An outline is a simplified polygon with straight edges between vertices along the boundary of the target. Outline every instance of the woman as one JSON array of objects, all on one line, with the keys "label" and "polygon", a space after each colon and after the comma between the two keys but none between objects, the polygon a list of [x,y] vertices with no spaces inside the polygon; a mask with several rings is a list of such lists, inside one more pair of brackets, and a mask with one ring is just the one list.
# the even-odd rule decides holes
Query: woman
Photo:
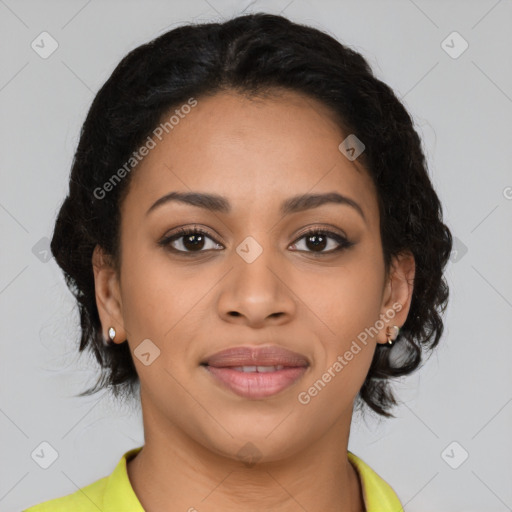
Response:
[{"label": "woman", "polygon": [[124,453],[113,473],[72,494],[26,509],[30,512],[71,510],[90,511],[232,510],[397,512],[403,508],[391,486],[347,448],[354,407],[367,407],[385,417],[396,403],[388,379],[409,374],[419,367],[424,351],[433,349],[441,339],[448,289],[442,273],[451,251],[452,235],[442,221],[442,207],[429,179],[421,143],[408,113],[389,87],[375,78],[364,58],[321,31],[269,14],[253,14],[218,23],[179,27],[132,51],[122,60],[95,98],[85,121],[72,167],[69,192],[58,215],[51,248],[80,307],[82,331],[80,350],[93,350],[104,372],[96,385],[82,396],[109,386],[119,398],[140,391],[146,444]]}]

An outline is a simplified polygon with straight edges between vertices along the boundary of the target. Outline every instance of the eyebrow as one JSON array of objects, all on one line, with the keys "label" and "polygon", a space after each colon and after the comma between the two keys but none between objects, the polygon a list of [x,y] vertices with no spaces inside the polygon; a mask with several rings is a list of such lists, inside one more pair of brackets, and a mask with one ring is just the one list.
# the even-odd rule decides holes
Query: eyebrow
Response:
[{"label": "eyebrow", "polygon": [[[366,218],[360,205],[352,199],[336,192],[330,192],[321,194],[305,194],[292,197],[286,200],[282,203],[280,211],[282,215],[287,215],[318,207],[330,203],[348,205],[357,211],[366,222]],[[172,192],[160,198],[147,210],[146,215],[163,205],[175,201],[205,209],[209,211],[223,213],[227,214],[231,212],[231,205],[225,197],[213,194],[194,192]]]}]

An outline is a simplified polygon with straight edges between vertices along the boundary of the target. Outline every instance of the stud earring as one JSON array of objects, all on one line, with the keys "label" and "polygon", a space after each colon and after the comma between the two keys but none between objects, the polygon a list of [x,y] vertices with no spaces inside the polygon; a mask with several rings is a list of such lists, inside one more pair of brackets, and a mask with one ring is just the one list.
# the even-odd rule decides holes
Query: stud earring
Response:
[{"label": "stud earring", "polygon": [[[401,328],[395,325],[391,327],[389,325],[386,329],[387,342],[389,346],[393,345],[398,336]],[[393,333],[389,331],[394,331]]]},{"label": "stud earring", "polygon": [[112,346],[114,343],[114,341],[116,334],[115,328],[111,327],[108,329],[108,337],[104,342],[106,346]]}]

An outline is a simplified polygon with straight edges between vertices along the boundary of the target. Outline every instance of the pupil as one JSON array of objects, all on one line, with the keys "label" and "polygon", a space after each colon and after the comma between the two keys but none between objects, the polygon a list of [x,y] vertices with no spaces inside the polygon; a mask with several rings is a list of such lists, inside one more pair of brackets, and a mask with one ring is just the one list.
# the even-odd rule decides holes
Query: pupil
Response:
[{"label": "pupil", "polygon": [[[184,245],[187,249],[202,248],[201,243],[204,243],[203,236],[204,235],[198,234],[191,234],[185,237]],[[186,244],[191,243],[190,247]],[[196,239],[195,242],[191,240]]]},{"label": "pupil", "polygon": [[312,235],[308,237],[308,241],[312,240],[313,239],[319,240],[321,241],[314,242],[312,246],[313,248],[317,248],[324,249],[326,245],[326,237],[325,237],[321,235]]}]

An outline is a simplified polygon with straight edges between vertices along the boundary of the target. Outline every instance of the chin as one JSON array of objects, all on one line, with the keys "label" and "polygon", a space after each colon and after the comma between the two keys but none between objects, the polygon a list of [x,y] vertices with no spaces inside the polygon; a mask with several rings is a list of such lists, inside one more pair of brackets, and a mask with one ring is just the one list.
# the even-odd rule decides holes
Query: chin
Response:
[{"label": "chin", "polygon": [[[305,449],[314,440],[304,436],[305,431],[311,433],[311,429],[304,429],[304,424],[295,420],[287,421],[286,414],[280,414],[279,417],[268,417],[263,419],[256,415],[252,418],[246,416],[240,421],[225,421],[222,426],[226,429],[217,429],[212,437],[211,425],[208,425],[209,431],[196,440],[208,450],[233,461],[240,461],[247,465],[253,465],[258,463],[275,462],[285,459]],[[302,424],[302,428],[297,427]]]}]

